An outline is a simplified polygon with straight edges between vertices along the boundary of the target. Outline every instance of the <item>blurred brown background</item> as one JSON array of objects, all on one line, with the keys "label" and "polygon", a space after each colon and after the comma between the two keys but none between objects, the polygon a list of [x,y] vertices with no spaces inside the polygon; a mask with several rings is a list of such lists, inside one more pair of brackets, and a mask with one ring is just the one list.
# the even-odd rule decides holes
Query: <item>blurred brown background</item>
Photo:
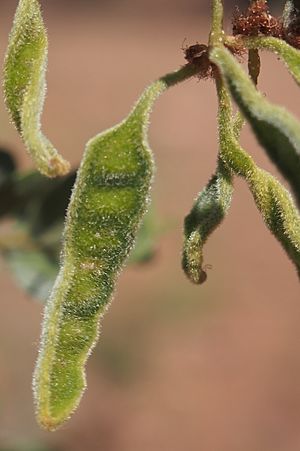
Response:
[{"label": "blurred brown background", "polygon": [[[0,450],[114,451],[298,451],[300,447],[300,318],[299,285],[294,269],[281,248],[265,228],[244,182],[236,179],[236,189],[230,215],[206,245],[206,262],[212,264],[207,283],[200,287],[192,286],[182,273],[180,266],[183,218],[189,210],[196,194],[207,182],[215,167],[217,145],[216,134],[216,101],[213,83],[194,79],[171,90],[160,99],[153,114],[150,141],[156,157],[157,169],[153,198],[160,217],[172,225],[159,241],[156,259],[147,265],[127,268],[120,278],[114,301],[103,321],[100,342],[89,361],[87,370],[88,386],[80,407],[69,423],[56,433],[42,433],[35,423],[31,390],[31,377],[37,353],[42,307],[17,287],[5,264],[1,262],[0,373]],[[183,64],[182,43],[206,42],[209,28],[209,2],[190,0],[76,0],[44,0],[43,6],[49,37],[48,95],[43,118],[43,129],[74,166],[79,163],[86,141],[97,133],[121,120],[142,90],[151,80]],[[259,87],[274,101],[285,105],[300,117],[299,91],[276,57],[265,54],[263,58],[263,71]],[[25,169],[32,165],[0,102],[0,143],[12,150]],[[17,1],[10,0],[0,0],[0,51],[2,61]],[[243,143],[261,166],[275,172],[247,128],[243,134]],[[228,19],[234,5],[227,0],[225,5]]]}]

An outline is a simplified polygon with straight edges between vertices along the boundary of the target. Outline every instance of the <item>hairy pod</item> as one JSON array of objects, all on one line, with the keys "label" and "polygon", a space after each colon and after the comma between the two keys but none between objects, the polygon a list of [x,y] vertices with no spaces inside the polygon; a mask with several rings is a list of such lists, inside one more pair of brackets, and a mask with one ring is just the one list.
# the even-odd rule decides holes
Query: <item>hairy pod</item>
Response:
[{"label": "hairy pod", "polygon": [[195,68],[185,67],[177,72],[170,74],[155,82],[146,90],[127,119],[115,127],[95,137],[88,144],[77,177],[66,219],[62,265],[46,309],[39,356],[34,377],[34,391],[38,421],[45,428],[49,430],[55,429],[66,420],[78,405],[86,384],[84,367],[87,359],[97,339],[99,332],[99,318],[105,311],[110,301],[118,274],[134,244],[139,225],[147,207],[153,171],[152,155],[147,142],[148,118],[154,101],[167,87],[194,75]]},{"label": "hairy pod", "polygon": [[229,114],[225,106],[220,108],[218,120],[219,128],[219,154],[217,168],[215,173],[210,180],[207,185],[200,193],[195,201],[190,213],[186,217],[184,223],[184,240],[182,260],[182,266],[185,273],[192,282],[196,284],[201,284],[206,281],[207,275],[205,270],[203,251],[204,244],[217,227],[221,224],[228,212],[231,204],[233,192],[233,171],[227,164],[223,157],[223,153],[230,149],[230,143],[227,139],[227,133],[223,134],[224,124],[228,125],[228,121],[231,126],[234,135],[237,139],[240,135],[244,120],[243,116],[238,111],[233,121],[231,110]]},{"label": "hairy pod", "polygon": [[289,182],[299,203],[300,203],[300,124],[293,115],[292,115],[283,108],[272,104],[266,100],[262,94],[257,91],[254,85],[235,59],[225,47],[220,46],[211,50],[210,57],[212,62],[216,64],[227,83],[233,97],[249,122],[258,140],[262,145],[271,159],[284,176]]},{"label": "hairy pod", "polygon": [[230,206],[233,192],[232,179],[232,172],[222,160],[219,160],[217,170],[207,185],[199,195],[196,200],[191,211],[184,221],[184,241],[182,261],[183,270],[191,281],[196,284],[201,284],[206,281],[206,273],[203,264],[203,247],[206,241],[211,234],[220,224],[223,220]]},{"label": "hairy pod", "polygon": [[21,136],[39,171],[46,176],[53,177],[63,175],[69,171],[70,165],[59,155],[57,151],[41,131],[40,117],[43,108],[46,86],[45,76],[47,63],[47,51],[48,47],[46,31],[44,25],[38,0],[20,0],[15,16],[13,27],[10,36],[4,67],[4,89],[6,106],[13,122]]},{"label": "hairy pod", "polygon": [[247,183],[252,194],[257,207],[260,212],[265,223],[271,232],[281,244],[296,268],[300,277],[300,217],[297,209],[290,194],[272,175],[256,166],[250,155],[242,149],[236,138],[233,125],[230,119],[232,116],[232,110],[229,92],[221,79],[217,80],[219,104],[219,123],[220,139],[224,144],[222,147],[221,157],[236,175],[243,177]]},{"label": "hairy pod", "polygon": [[296,267],[299,276],[300,278],[300,217],[298,212],[288,191],[271,175],[267,172],[259,168],[255,167],[248,175],[247,180],[257,206],[266,224],[275,237],[279,240]]}]

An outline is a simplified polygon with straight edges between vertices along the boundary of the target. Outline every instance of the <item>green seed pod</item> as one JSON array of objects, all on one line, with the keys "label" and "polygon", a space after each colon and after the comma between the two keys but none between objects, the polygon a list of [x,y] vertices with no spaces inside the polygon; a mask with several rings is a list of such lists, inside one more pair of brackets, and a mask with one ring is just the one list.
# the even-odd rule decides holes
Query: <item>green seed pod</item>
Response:
[{"label": "green seed pod", "polygon": [[300,278],[300,217],[291,197],[287,190],[272,176],[267,172],[256,167],[248,175],[247,180],[257,206],[266,224],[275,237],[279,240],[296,267],[299,276]]},{"label": "green seed pod", "polygon": [[233,190],[232,181],[232,172],[220,159],[216,173],[211,179],[207,185],[197,198],[191,211],[184,221],[184,241],[182,262],[183,270],[191,281],[196,284],[201,284],[206,281],[206,273],[203,267],[203,247],[207,239],[220,224],[226,215],[231,203]]},{"label": "green seed pod", "polygon": [[235,100],[247,119],[248,119],[257,138],[266,150],[269,156],[291,185],[299,203],[300,203],[300,123],[288,112],[284,108],[273,105],[264,98],[256,89],[254,85],[235,59],[228,50],[221,46],[211,50],[210,57],[212,62],[216,64],[228,84],[231,93]]},{"label": "green seed pod", "polygon": [[66,174],[69,170],[70,166],[58,153],[41,131],[40,119],[43,106],[46,87],[45,76],[47,61],[47,37],[41,13],[39,2],[35,0],[20,0],[16,13],[12,30],[10,35],[4,68],[4,84],[5,102],[13,122],[21,136],[39,171],[46,176],[52,177]]},{"label": "green seed pod", "polygon": [[34,377],[34,392],[39,423],[48,430],[54,430],[67,419],[77,406],[86,384],[84,366],[99,334],[99,319],[109,304],[117,276],[134,244],[139,225],[148,203],[150,186],[153,174],[152,154],[148,146],[146,135],[150,111],[155,100],[166,88],[193,75],[197,69],[187,66],[177,72],[170,74],[155,82],[147,89],[127,119],[115,127],[97,136],[88,143],[78,174],[67,215],[64,237],[64,246],[61,269],[46,308],[40,352]]},{"label": "green seed pod", "polygon": [[219,108],[219,115],[218,119],[219,129],[219,158],[216,172],[210,180],[205,188],[198,196],[188,216],[186,216],[184,223],[184,240],[182,262],[183,270],[191,281],[196,284],[201,284],[205,282],[207,278],[205,267],[203,267],[203,246],[209,237],[222,222],[227,214],[230,207],[233,193],[233,172],[227,164],[222,154],[227,151],[231,146],[227,139],[227,135],[224,131],[224,124],[229,123],[232,128],[235,138],[239,137],[245,120],[239,111],[238,111],[233,121],[231,109],[228,114],[226,106]]},{"label": "green seed pod", "polygon": [[281,244],[294,264],[300,277],[300,218],[299,213],[288,191],[271,175],[267,172],[257,167],[252,158],[241,147],[236,138],[231,120],[232,110],[230,96],[223,82],[219,79],[217,83],[219,103],[219,120],[220,140],[227,144],[222,147],[221,156],[234,173],[244,178],[249,186],[257,207],[261,214],[265,223],[271,232]]}]

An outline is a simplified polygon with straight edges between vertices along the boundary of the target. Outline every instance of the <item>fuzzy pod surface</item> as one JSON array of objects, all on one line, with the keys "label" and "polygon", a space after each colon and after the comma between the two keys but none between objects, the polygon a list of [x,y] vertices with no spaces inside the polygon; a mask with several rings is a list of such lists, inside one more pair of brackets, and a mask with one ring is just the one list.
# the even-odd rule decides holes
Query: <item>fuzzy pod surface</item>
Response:
[{"label": "fuzzy pod surface", "polygon": [[37,0],[20,0],[18,5],[10,35],[4,66],[4,86],[5,102],[12,121],[19,133],[38,170],[43,174],[49,177],[62,176],[70,170],[70,164],[62,158],[54,147],[41,131],[41,115],[45,98],[46,84],[45,76],[46,72],[48,46],[47,35],[42,16],[40,5]]},{"label": "fuzzy pod surface", "polygon": [[237,136],[231,121],[232,109],[230,95],[222,79],[217,81],[217,85],[219,104],[219,121],[220,139],[224,144],[222,147],[221,156],[223,160],[232,170],[235,174],[245,179],[251,192],[257,207],[266,225],[271,232],[282,246],[291,260],[294,264],[298,274],[300,277],[300,217],[297,209],[289,192],[270,174],[257,166],[250,155],[242,148],[237,140]]},{"label": "fuzzy pod surface", "polygon": [[216,64],[227,83],[231,93],[234,99],[249,122],[259,142],[265,149],[267,153],[273,162],[290,184],[298,202],[300,205],[300,124],[296,118],[286,110],[280,106],[274,105],[267,101],[262,94],[257,91],[254,85],[235,59],[225,47],[220,46],[211,50],[210,57],[213,63]]},{"label": "fuzzy pod surface", "polygon": [[88,143],[79,171],[68,210],[64,235],[64,243],[61,268],[46,308],[39,355],[34,376],[33,384],[38,422],[47,430],[54,430],[66,420],[78,405],[86,384],[85,371],[85,363],[98,337],[99,331],[99,320],[110,302],[116,279],[134,243],[141,220],[147,208],[154,166],[151,151],[147,142],[148,119],[154,101],[165,89],[193,75],[196,69],[187,66],[156,81],[145,91],[127,119],[115,127],[95,137]]},{"label": "fuzzy pod surface", "polygon": [[201,284],[206,281],[207,276],[203,262],[203,247],[208,238],[212,233],[221,223],[225,217],[229,209],[231,202],[233,190],[232,179],[232,171],[219,159],[218,167],[215,173],[205,188],[200,193],[195,201],[190,213],[186,216],[184,223],[184,240],[182,262],[183,269],[190,281],[196,284]]}]

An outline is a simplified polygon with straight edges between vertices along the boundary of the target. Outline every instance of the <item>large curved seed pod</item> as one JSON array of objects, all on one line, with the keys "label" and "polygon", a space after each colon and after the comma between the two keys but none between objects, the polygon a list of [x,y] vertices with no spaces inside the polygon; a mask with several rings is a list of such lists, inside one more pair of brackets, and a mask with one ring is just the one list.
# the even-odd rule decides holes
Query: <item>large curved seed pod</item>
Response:
[{"label": "large curved seed pod", "polygon": [[45,428],[49,430],[55,429],[66,420],[78,405],[86,384],[85,373],[85,363],[97,339],[99,332],[99,320],[105,311],[111,299],[117,277],[135,241],[139,226],[148,204],[153,171],[152,153],[147,142],[148,119],[154,101],[166,88],[195,74],[195,68],[187,66],[177,72],[170,74],[155,82],[146,90],[127,119],[115,127],[95,137],[88,144],[77,177],[67,215],[64,237],[64,247],[60,271],[47,305],[42,335],[40,352],[34,376],[34,391],[38,421]]}]

